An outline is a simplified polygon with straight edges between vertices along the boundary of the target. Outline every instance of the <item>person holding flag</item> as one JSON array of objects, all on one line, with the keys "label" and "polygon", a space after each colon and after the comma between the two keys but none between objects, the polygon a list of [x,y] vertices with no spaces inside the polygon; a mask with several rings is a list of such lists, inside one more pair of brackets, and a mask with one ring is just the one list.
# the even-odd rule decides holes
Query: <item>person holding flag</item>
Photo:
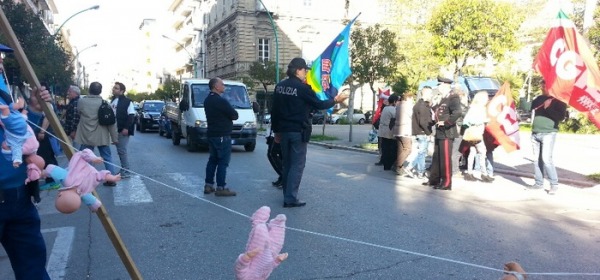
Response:
[{"label": "person holding flag", "polygon": [[547,176],[550,182],[550,187],[547,191],[548,194],[554,195],[558,188],[558,181],[556,168],[553,162],[553,150],[559,123],[566,117],[566,104],[550,96],[544,80],[542,80],[540,86],[543,94],[535,98],[532,102],[532,108],[533,115],[531,140],[533,149],[533,158],[535,183],[528,188],[535,189],[539,189],[543,188],[544,175]]},{"label": "person holding flag", "polygon": [[309,113],[314,109],[320,110],[332,108],[335,103],[343,102],[346,98],[342,95],[336,95],[333,99],[319,100],[315,92],[305,83],[308,66],[303,58],[295,58],[289,63],[287,71],[288,78],[282,81],[276,85],[273,96],[272,123],[272,128],[275,134],[275,142],[281,144],[283,159],[283,189],[284,199],[283,208],[305,206],[305,202],[298,200],[297,196],[306,160],[307,146],[312,130]]}]

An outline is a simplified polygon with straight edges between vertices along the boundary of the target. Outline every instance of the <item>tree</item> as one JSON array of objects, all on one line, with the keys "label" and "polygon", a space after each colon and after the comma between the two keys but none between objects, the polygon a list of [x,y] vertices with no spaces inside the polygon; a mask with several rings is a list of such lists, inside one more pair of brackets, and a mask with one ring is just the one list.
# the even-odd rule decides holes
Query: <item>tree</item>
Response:
[{"label": "tree", "polygon": [[497,2],[490,0],[446,0],[435,9],[430,20],[427,25],[427,29],[433,34],[433,41],[434,53],[442,62],[454,64],[454,73],[457,77],[468,59],[479,57],[501,59],[509,51],[517,49],[517,40],[515,34],[522,21],[510,4]]},{"label": "tree", "polygon": [[[26,55],[30,63],[40,82],[44,82],[50,85],[65,91],[73,81],[72,77],[73,73],[73,68],[71,64],[72,54],[67,52],[59,42],[63,39],[59,36],[53,38],[48,32],[41,19],[35,14],[28,10],[24,4],[16,3],[13,1],[2,1],[0,4]],[[5,60],[5,70],[10,83],[16,84],[22,81],[24,76],[21,68],[14,57],[8,56]],[[0,37],[0,41],[6,44],[6,37]]]},{"label": "tree", "polygon": [[595,56],[597,60],[600,60],[600,0],[594,12],[593,20],[594,24],[593,26],[592,26],[588,29],[586,34],[590,43],[595,49]]},{"label": "tree", "polygon": [[373,94],[373,111],[375,111],[375,97],[377,93],[374,87],[374,83],[381,80],[386,81],[393,77],[396,72],[398,62],[401,61],[396,42],[396,34],[388,29],[384,29],[378,24],[362,29],[359,24],[355,24],[351,36],[351,48],[350,50],[352,58],[352,79],[360,84],[369,84],[371,90]]},{"label": "tree", "polygon": [[280,71],[280,77],[284,76],[280,68],[276,67],[275,62],[271,61],[259,62],[261,61],[256,61],[249,67],[249,74],[250,78],[256,81],[262,85],[266,94],[268,91],[268,86],[276,84],[279,81],[276,81],[276,71]]},{"label": "tree", "polygon": [[168,76],[162,86],[158,89],[157,89],[153,95],[157,100],[174,101],[177,96],[178,98],[178,94],[180,89],[181,84],[178,80]]}]

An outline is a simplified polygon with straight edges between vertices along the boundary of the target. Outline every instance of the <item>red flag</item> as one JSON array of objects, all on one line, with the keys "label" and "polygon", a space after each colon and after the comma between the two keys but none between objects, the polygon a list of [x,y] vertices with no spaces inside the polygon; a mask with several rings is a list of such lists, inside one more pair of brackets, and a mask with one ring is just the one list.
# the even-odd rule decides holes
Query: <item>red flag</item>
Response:
[{"label": "red flag", "polygon": [[589,46],[582,36],[577,31],[573,23],[561,10],[556,22],[549,32],[534,62],[533,66],[544,78],[548,90],[551,95],[587,115],[590,120],[600,129],[600,72]]},{"label": "red flag", "polygon": [[486,131],[492,135],[495,139],[496,144],[500,145],[504,148],[506,152],[511,152],[520,149],[519,124],[517,120],[517,115],[515,103],[513,99],[509,83],[505,82],[488,104],[487,107],[489,122],[486,126]]},{"label": "red flag", "polygon": [[378,91],[378,96],[377,107],[376,111],[375,111],[372,119],[372,123],[375,123],[379,118],[381,114],[381,109],[383,105],[383,101],[388,99],[391,94],[391,90],[389,89],[383,90],[379,88]]}]

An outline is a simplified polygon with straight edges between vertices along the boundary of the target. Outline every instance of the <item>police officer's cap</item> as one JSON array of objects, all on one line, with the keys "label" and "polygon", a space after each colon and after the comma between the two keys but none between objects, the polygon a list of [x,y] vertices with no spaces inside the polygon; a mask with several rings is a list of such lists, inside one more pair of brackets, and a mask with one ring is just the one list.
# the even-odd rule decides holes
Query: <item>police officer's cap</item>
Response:
[{"label": "police officer's cap", "polygon": [[440,76],[437,77],[438,83],[443,83],[452,84],[453,82],[453,80],[452,79]]},{"label": "police officer's cap", "polygon": [[304,59],[302,58],[297,57],[297,58],[292,59],[288,66],[288,68],[295,69],[309,69]]},{"label": "police officer's cap", "polygon": [[12,50],[10,47],[0,44],[0,52],[11,53],[13,52],[13,48]]}]

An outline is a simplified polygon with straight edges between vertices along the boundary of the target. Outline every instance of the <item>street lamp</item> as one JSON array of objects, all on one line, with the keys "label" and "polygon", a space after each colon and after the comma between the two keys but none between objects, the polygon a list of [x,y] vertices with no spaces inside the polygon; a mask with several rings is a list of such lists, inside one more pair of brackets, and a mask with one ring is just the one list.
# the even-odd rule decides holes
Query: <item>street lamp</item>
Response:
[{"label": "street lamp", "polygon": [[278,40],[277,29],[273,19],[270,12],[261,0],[258,0],[264,8],[266,11],[270,21],[273,28],[275,40],[276,60],[276,81],[274,82],[278,83],[279,81],[279,55]]},{"label": "street lamp", "polygon": [[196,78],[197,78],[197,69],[196,60],[192,55],[187,49],[187,48],[177,41],[165,35],[162,35],[163,38],[170,40],[174,42],[182,48],[188,55],[190,59],[190,60],[193,64],[192,63],[193,69],[193,77]]},{"label": "street lamp", "polygon": [[56,30],[52,36],[52,37],[56,37],[56,36],[64,25],[65,25],[65,23],[69,21],[69,20],[77,15],[90,10],[95,10],[99,9],[100,6],[99,5],[95,5],[95,6],[90,7],[86,9],[80,11],[72,15],[63,22]]},{"label": "street lamp", "polygon": [[73,58],[69,64],[70,65],[72,65],[75,60],[77,59],[80,54],[86,50],[91,49],[89,48],[97,47],[97,44],[94,44],[89,46],[85,48],[84,48],[80,51],[78,51],[74,58]]}]

